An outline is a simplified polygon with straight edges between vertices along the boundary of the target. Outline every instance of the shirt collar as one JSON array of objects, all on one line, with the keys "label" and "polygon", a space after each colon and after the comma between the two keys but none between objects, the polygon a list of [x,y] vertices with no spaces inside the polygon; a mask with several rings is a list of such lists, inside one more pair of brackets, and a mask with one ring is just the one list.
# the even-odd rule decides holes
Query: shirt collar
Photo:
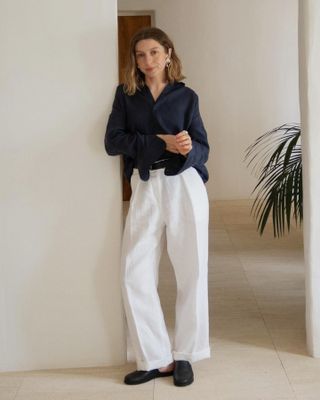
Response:
[{"label": "shirt collar", "polygon": [[177,89],[186,85],[184,84],[186,83],[182,82],[175,81],[171,83],[170,82],[166,85],[161,93],[158,98],[156,102],[154,102],[151,92],[148,86],[146,85],[143,86],[140,91],[142,95],[148,98],[151,102],[156,103],[157,103],[158,99],[164,95]]}]

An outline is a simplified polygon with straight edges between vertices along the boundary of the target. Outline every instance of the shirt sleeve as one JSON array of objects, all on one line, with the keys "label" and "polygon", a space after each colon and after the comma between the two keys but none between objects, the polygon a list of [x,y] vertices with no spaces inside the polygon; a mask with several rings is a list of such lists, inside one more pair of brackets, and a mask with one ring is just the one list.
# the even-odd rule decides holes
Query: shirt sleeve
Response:
[{"label": "shirt sleeve", "polygon": [[207,162],[210,148],[208,142],[207,138],[207,134],[202,120],[199,109],[199,100],[197,95],[195,93],[195,102],[193,110],[192,118],[189,126],[187,129],[190,136],[192,140],[192,148],[190,152],[186,155],[184,163],[182,167],[179,171],[179,173],[183,172],[186,169],[193,166],[205,164]]},{"label": "shirt sleeve", "polygon": [[123,88],[120,84],[116,91],[111,113],[108,120],[105,138],[105,148],[108,155],[125,155],[130,157],[146,167],[158,159],[165,149],[166,145],[164,141],[155,135],[146,135],[139,132],[131,132],[127,130],[127,120],[130,116],[127,115],[126,109],[123,96]]}]

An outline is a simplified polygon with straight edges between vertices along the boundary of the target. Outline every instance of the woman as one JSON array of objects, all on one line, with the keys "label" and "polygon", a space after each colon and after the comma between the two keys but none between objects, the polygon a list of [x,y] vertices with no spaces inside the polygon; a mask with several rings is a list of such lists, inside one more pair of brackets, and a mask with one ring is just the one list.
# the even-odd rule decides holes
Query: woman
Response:
[{"label": "woman", "polygon": [[[208,315],[207,275],[208,247],[208,198],[204,184],[208,179],[208,173],[204,164],[207,160],[209,151],[207,136],[199,111],[198,96],[182,82],[181,64],[171,40],[162,30],[155,28],[144,28],[135,34],[131,41],[129,59],[124,84],[118,86],[106,131],[105,145],[108,155],[124,155],[125,174],[132,185],[132,195],[124,232],[122,250],[122,287],[124,304],[128,326],[136,358],[137,370],[127,375],[123,381],[127,384],[141,384],[154,378],[172,375],[176,386],[190,385],[194,379],[191,362],[210,357]],[[176,321],[172,346],[165,325],[157,290],[158,280],[158,267],[163,245],[164,232],[167,238],[167,248],[175,273],[177,282]]]}]

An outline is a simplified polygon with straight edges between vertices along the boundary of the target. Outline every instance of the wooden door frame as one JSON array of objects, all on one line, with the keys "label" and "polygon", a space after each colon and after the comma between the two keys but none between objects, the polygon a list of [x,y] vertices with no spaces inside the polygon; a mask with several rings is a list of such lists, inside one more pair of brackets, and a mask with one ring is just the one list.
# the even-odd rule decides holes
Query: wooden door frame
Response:
[{"label": "wooden door frame", "polygon": [[133,16],[146,15],[150,15],[151,17],[151,25],[154,26],[155,26],[155,10],[118,10],[118,16]]}]

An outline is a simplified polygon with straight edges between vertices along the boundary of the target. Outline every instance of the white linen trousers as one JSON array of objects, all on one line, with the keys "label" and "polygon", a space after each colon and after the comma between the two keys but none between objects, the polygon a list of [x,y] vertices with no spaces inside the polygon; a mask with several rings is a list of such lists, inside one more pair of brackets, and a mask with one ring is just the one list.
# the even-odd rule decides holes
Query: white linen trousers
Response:
[{"label": "white linen trousers", "polygon": [[[195,168],[191,167],[176,176],[166,176],[163,169],[151,170],[149,181],[142,181],[136,168],[131,178],[132,194],[123,236],[121,266],[123,300],[129,332],[136,360],[138,370],[149,370],[166,366],[174,360],[185,360],[193,362],[210,357],[208,305],[208,220],[209,212],[207,191],[201,178]],[[166,233],[168,254],[174,269],[177,284],[176,313],[176,320],[172,347],[166,327],[158,293],[158,270],[164,242],[164,233]]]}]

